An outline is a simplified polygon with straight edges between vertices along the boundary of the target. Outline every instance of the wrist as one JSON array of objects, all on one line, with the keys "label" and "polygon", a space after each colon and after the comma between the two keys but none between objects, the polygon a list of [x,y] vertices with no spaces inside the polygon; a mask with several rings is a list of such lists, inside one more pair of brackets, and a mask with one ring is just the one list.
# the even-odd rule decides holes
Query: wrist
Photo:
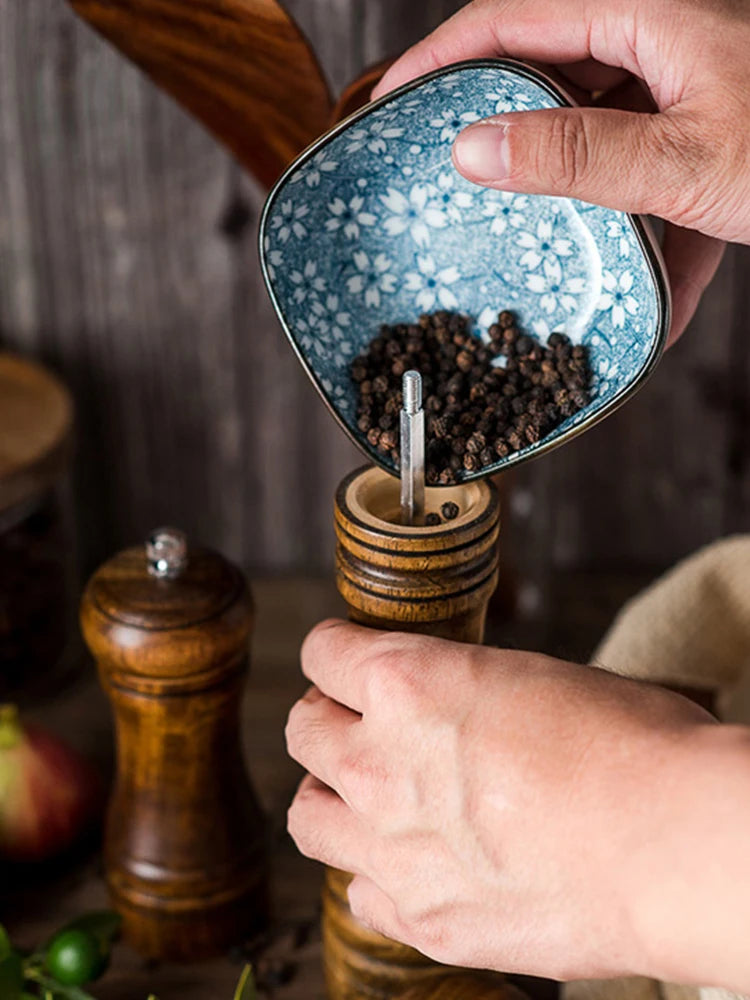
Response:
[{"label": "wrist", "polygon": [[740,992],[750,992],[750,963],[746,942],[746,929],[750,924],[750,853],[747,849],[747,831],[750,820],[750,728],[697,723],[671,739],[662,737],[648,793],[642,802],[645,824],[638,824],[643,842],[634,848],[629,866],[629,910],[641,960],[638,970],[661,980],[707,986],[722,986]]}]

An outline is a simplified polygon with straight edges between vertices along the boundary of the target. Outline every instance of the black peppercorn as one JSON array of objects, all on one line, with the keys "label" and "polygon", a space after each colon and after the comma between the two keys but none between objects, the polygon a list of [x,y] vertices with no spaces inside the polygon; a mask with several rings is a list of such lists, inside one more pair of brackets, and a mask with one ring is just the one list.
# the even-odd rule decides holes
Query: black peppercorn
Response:
[{"label": "black peppercorn", "polygon": [[476,455],[480,453],[486,445],[486,440],[484,434],[476,430],[468,439],[466,443],[466,451]]},{"label": "black peppercorn", "polygon": [[441,505],[441,513],[444,519],[448,521],[456,518],[459,513],[459,507],[454,501],[447,501]]},{"label": "black peppercorn", "polygon": [[383,430],[380,436],[379,443],[379,447],[386,450],[390,450],[396,448],[398,444],[398,435],[395,430]]},{"label": "black peppercorn", "polygon": [[425,515],[425,526],[435,526],[441,524],[441,519],[439,515],[434,512],[430,512]]}]

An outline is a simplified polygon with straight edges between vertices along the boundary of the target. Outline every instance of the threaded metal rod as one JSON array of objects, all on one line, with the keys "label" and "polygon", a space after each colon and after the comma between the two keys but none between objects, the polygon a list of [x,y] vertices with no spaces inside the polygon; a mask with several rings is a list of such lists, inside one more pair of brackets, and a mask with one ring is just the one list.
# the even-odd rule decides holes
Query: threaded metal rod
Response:
[{"label": "threaded metal rod", "polygon": [[424,523],[425,495],[425,433],[424,412],[422,408],[422,378],[419,372],[411,370],[404,373],[402,383],[402,408],[400,416],[401,496],[401,508],[402,524],[419,525]]}]

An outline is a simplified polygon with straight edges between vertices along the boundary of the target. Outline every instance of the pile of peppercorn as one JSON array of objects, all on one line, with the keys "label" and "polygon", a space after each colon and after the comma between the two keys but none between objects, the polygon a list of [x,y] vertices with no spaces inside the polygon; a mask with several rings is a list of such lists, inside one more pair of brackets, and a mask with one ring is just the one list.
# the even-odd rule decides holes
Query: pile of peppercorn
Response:
[{"label": "pile of peppercorn", "polygon": [[[463,472],[475,472],[539,440],[589,403],[591,378],[587,347],[572,344],[562,332],[549,335],[546,346],[519,329],[514,313],[502,310],[488,332],[488,344],[472,334],[469,316],[441,311],[422,315],[416,324],[383,325],[364,353],[353,360],[350,373],[359,390],[357,425],[370,444],[399,468],[399,412],[402,405],[401,384],[404,371],[415,370],[422,374],[424,407],[426,414],[426,482],[447,485],[460,481]],[[492,364],[500,355],[505,358],[504,364]]]}]

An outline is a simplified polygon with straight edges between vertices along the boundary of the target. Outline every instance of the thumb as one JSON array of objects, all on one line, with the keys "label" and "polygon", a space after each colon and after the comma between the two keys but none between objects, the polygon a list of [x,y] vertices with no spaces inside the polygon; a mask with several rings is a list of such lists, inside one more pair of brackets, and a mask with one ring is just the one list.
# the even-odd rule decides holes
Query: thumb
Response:
[{"label": "thumb", "polygon": [[561,108],[499,115],[471,125],[458,136],[453,147],[453,160],[458,171],[474,183],[504,190],[571,197],[622,211],[655,214],[679,223],[681,213],[696,209],[697,157],[701,151],[690,140],[686,128],[667,114],[648,114],[601,108]]}]

